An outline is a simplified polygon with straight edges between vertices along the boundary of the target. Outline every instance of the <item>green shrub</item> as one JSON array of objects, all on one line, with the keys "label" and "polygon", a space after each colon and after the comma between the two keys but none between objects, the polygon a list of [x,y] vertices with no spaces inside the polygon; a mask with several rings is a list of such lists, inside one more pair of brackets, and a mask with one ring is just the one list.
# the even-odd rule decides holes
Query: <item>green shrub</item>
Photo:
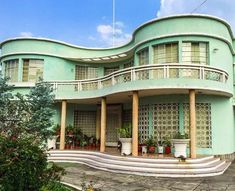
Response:
[{"label": "green shrub", "polygon": [[40,191],[73,191],[62,184],[58,182],[54,181],[49,182],[47,185],[46,185],[41,188]]}]

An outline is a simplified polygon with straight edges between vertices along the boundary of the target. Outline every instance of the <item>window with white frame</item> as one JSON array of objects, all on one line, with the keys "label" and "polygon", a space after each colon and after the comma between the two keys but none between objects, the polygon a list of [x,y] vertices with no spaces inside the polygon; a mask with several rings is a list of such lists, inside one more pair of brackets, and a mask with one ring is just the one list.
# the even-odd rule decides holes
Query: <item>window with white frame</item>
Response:
[{"label": "window with white frame", "polygon": [[178,63],[178,43],[168,43],[166,44],[162,44],[156,45],[153,47],[154,57],[153,55],[154,64],[174,63]]},{"label": "window with white frame", "polygon": [[145,65],[149,64],[149,50],[150,49],[146,48],[142,50],[137,53],[138,55],[139,65]]},{"label": "window with white frame", "polygon": [[9,82],[18,82],[18,68],[19,60],[17,59],[13,59],[15,60],[9,60],[4,62],[5,76],[5,77],[9,77],[9,79],[10,77]]},{"label": "window with white frame", "polygon": [[204,42],[183,42],[182,45],[182,62],[186,64],[192,63],[193,64],[202,64],[207,65],[208,63],[208,43]]},{"label": "window with white frame", "polygon": [[43,78],[43,69],[44,61],[40,59],[24,59],[23,62],[23,82],[36,82],[41,78]]},{"label": "window with white frame", "polygon": [[98,69],[97,67],[93,67],[87,66],[76,65],[75,70],[75,80],[81,80],[88,79],[97,78],[98,76]]}]

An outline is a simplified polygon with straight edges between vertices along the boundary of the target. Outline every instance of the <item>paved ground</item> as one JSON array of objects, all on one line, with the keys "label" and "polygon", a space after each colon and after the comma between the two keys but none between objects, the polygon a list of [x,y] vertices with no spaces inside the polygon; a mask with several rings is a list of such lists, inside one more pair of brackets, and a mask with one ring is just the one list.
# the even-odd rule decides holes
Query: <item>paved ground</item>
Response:
[{"label": "paved ground", "polygon": [[146,177],[133,175],[119,174],[111,173],[93,169],[84,165],[76,164],[59,164],[66,169],[67,174],[63,177],[63,181],[79,186],[83,183],[89,184],[91,180],[94,187],[102,191],[176,191],[180,190],[187,191],[235,191],[235,161],[224,174],[219,176],[203,178],[168,178]]}]

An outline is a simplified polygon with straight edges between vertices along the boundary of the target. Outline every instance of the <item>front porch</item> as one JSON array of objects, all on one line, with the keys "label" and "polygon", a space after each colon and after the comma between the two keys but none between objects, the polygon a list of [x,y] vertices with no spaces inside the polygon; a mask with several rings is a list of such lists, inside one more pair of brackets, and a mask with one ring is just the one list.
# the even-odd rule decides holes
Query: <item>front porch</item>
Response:
[{"label": "front porch", "polygon": [[[169,134],[170,138],[174,133],[179,132],[184,134],[185,132],[190,134],[190,140],[188,156],[192,158],[196,158],[196,141],[195,143],[196,135],[196,116],[195,90],[188,90],[188,100],[189,104],[185,106],[183,103],[179,104],[175,103],[151,105],[148,108],[144,105],[139,106],[139,92],[135,91],[127,96],[131,103],[127,108],[123,104],[113,103],[107,103],[107,97],[101,98],[101,102],[96,103],[96,111],[92,112],[87,110],[82,112],[78,110],[74,109],[74,126],[81,128],[83,134],[91,138],[96,141],[90,141],[91,145],[79,145],[73,142],[73,135],[67,135],[66,132],[67,108],[68,100],[62,100],[61,109],[61,120],[59,144],[59,150],[69,149],[90,150],[98,150],[103,153],[109,151],[113,152],[118,155],[117,148],[111,149],[108,147],[116,147],[118,142],[117,128],[119,128],[125,123],[132,123],[132,156],[142,156],[141,145],[151,136],[161,142],[163,141],[163,137]],[[186,132],[182,127],[182,121],[179,120],[182,118],[182,107],[186,107],[188,114],[183,117],[189,118],[185,121],[190,121],[188,130]],[[71,138],[71,145],[65,140]],[[168,109],[170,111],[170,115],[166,115]],[[122,102],[120,95],[119,103]],[[154,153],[157,154],[157,147]],[[152,120],[148,120],[150,116]],[[116,94],[116,101],[118,97]],[[112,100],[109,97],[108,100]],[[159,131],[161,135],[159,137]],[[172,157],[172,152],[171,155],[167,154]]]}]

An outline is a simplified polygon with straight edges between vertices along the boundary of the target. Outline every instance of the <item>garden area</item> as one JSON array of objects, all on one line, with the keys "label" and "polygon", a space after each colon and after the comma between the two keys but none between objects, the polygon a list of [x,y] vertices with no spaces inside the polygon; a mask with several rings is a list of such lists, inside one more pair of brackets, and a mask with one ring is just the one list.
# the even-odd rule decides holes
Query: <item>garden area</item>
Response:
[{"label": "garden area", "polygon": [[51,86],[42,82],[37,83],[35,87],[31,88],[30,92],[25,95],[18,93],[13,93],[13,86],[7,84],[8,79],[4,79],[0,78],[0,154],[0,191],[69,191],[74,190],[60,183],[61,178],[65,173],[64,169],[51,162],[47,162],[47,140],[54,134],[52,126],[53,126],[52,117],[54,112],[51,108],[54,101],[54,96],[51,91],[53,91]]}]

